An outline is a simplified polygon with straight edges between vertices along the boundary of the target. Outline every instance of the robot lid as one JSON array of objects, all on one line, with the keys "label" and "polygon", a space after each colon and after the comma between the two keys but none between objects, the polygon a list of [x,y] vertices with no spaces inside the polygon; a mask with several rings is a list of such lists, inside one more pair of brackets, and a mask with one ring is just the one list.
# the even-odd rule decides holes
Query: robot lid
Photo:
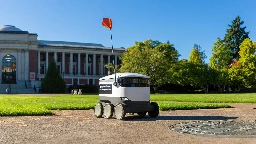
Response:
[{"label": "robot lid", "polygon": [[[146,78],[150,78],[150,76],[142,75],[144,74],[132,73],[127,72],[123,73],[116,73],[116,76],[120,78],[121,77],[137,77]],[[115,74],[111,74],[113,75],[109,75],[101,78],[99,80],[113,79],[115,76]]]}]

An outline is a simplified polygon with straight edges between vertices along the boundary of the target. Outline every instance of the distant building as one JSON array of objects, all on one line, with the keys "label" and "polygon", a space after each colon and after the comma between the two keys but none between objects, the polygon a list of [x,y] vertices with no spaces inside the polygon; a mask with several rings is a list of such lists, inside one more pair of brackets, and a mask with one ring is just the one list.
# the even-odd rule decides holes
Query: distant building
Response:
[{"label": "distant building", "polygon": [[[105,64],[112,63],[112,51],[110,47],[105,47],[101,44],[55,41],[37,40],[37,34],[30,33],[27,31],[23,31],[11,25],[0,26],[0,66],[2,69],[0,72],[0,79],[2,84],[23,84],[25,81],[32,86],[40,87],[41,82],[40,80],[45,77],[49,62],[52,59],[56,60],[58,68],[60,73],[64,79],[67,85],[86,84],[98,85],[98,79],[103,76],[108,75],[109,69],[104,67]],[[120,64],[118,57],[122,55],[125,50],[124,48],[114,48],[114,57],[115,63]]]}]

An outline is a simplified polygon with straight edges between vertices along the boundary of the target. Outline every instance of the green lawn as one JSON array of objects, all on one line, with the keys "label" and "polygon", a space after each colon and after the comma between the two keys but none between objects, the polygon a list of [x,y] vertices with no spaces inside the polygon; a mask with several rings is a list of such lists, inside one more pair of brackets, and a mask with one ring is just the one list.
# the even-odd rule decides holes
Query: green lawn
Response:
[{"label": "green lawn", "polygon": [[246,93],[244,94],[240,93],[237,93],[233,94],[157,94],[151,95],[151,100],[154,101],[167,101],[184,102],[194,102],[213,103],[256,103],[256,93]]},{"label": "green lawn", "polygon": [[[43,95],[45,96],[37,95],[0,95],[0,116],[5,116],[28,115],[51,115],[53,114],[51,110],[84,110],[93,109],[94,105],[98,102],[98,95],[82,95],[76,96],[78,95],[62,94],[57,94],[55,95]],[[151,101],[154,101],[158,103],[160,107],[160,110],[181,110],[202,109],[225,108],[231,108],[227,103],[256,103],[256,94],[160,94],[162,95],[152,94],[151,97]]]}]

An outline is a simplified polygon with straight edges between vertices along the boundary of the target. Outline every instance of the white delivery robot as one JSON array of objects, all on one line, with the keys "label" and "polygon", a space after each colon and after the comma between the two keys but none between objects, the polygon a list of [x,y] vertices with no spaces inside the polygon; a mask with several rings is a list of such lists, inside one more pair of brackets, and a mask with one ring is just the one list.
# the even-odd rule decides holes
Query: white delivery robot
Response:
[{"label": "white delivery robot", "polygon": [[159,114],[159,108],[158,104],[154,102],[150,102],[150,95],[149,76],[144,75],[136,73],[130,73],[117,73],[103,77],[99,79],[99,101],[96,105],[94,109],[94,113],[97,118],[101,117],[108,118],[115,116],[115,118],[120,120],[124,119],[127,113],[136,113],[142,117],[146,115],[147,112],[150,117],[157,117]]}]

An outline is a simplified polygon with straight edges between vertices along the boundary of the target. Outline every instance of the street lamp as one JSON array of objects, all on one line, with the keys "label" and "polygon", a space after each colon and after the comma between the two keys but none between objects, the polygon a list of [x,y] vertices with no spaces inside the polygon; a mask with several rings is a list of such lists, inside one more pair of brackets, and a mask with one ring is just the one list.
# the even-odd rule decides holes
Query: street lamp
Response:
[{"label": "street lamp", "polygon": [[64,71],[62,74],[63,79],[64,81]]}]

